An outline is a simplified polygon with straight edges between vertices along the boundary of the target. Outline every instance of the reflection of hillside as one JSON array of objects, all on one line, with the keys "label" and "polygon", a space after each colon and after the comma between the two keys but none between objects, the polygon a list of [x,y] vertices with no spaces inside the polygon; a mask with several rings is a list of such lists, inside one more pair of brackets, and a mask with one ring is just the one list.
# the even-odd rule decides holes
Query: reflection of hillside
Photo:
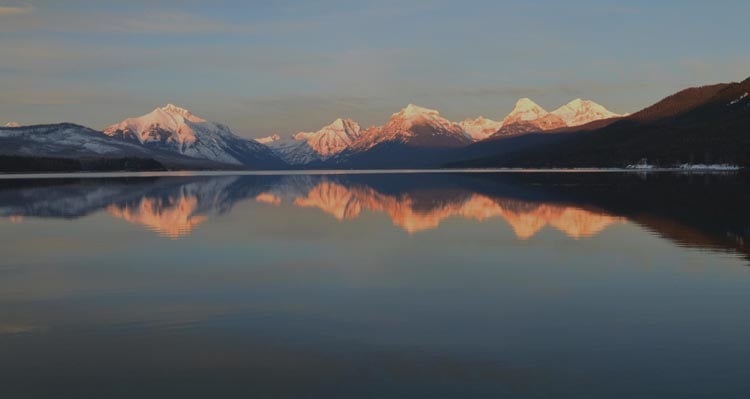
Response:
[{"label": "reflection of hillside", "polygon": [[494,218],[501,218],[510,224],[518,239],[529,239],[546,226],[551,226],[574,238],[588,237],[597,234],[611,224],[625,222],[623,218],[616,217],[569,206],[531,203],[516,200],[494,199],[483,195],[471,193],[442,202],[436,202],[430,207],[418,206],[417,201],[407,193],[396,196],[383,194],[365,186],[346,187],[339,183],[323,180],[311,189],[306,196],[295,198],[294,204],[301,207],[316,207],[340,220],[357,218],[363,210],[386,213],[394,224],[411,233],[437,228],[443,220],[452,217],[460,217],[471,220],[482,221]]},{"label": "reflection of hillside", "polygon": [[276,195],[267,193],[262,193],[255,197],[257,202],[272,204],[277,206],[281,204],[282,201],[281,198]]},{"label": "reflection of hillside", "polygon": [[107,212],[114,216],[133,223],[142,225],[164,237],[177,238],[190,234],[196,227],[207,220],[207,216],[197,215],[198,203],[198,198],[181,195],[176,198],[163,199],[159,198],[143,198],[135,205],[118,205],[114,204],[107,207]]},{"label": "reflection of hillside", "polygon": [[750,174],[733,176],[706,176],[655,174],[646,177],[628,174],[529,173],[514,174],[338,175],[242,176],[183,176],[175,177],[0,180],[0,224],[7,226],[39,218],[76,219],[104,210],[118,217],[148,228],[165,237],[179,237],[189,234],[209,218],[230,212],[237,203],[250,200],[280,207],[284,204],[307,208],[318,208],[340,220],[356,219],[364,212],[384,213],[398,227],[410,233],[438,228],[444,220],[454,217],[480,222],[491,219],[501,219],[509,224],[519,239],[529,239],[547,226],[556,229],[575,239],[595,235],[611,225],[628,220],[680,245],[737,251],[750,258],[750,213],[746,210],[750,199]]}]

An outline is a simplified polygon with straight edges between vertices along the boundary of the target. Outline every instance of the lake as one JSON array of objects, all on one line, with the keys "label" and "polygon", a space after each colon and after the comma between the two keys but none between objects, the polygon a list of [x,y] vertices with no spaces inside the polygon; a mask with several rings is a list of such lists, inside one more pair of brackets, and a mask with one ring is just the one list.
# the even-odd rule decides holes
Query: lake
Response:
[{"label": "lake", "polygon": [[134,175],[1,179],[0,184],[0,390],[6,398],[145,398],[270,397],[373,398],[543,398],[745,398],[750,387],[750,178],[745,174],[612,173],[447,173]]}]

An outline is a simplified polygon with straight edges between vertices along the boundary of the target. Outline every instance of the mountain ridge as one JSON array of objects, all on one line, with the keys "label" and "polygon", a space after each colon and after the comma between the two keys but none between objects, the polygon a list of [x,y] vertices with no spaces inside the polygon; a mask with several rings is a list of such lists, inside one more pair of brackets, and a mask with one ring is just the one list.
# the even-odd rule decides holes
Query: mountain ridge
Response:
[{"label": "mountain ridge", "polygon": [[231,165],[255,167],[279,167],[282,163],[268,147],[252,140],[245,139],[235,135],[228,126],[208,121],[193,114],[186,109],[171,104],[167,104],[139,117],[128,118],[116,124],[107,127],[101,132],[105,135],[117,140],[134,143],[147,147],[164,151],[173,152],[190,157]]},{"label": "mountain ridge", "polygon": [[677,92],[633,114],[619,115],[590,100],[575,99],[549,112],[529,98],[520,98],[510,113],[500,121],[482,117],[455,122],[445,118],[437,110],[410,104],[393,114],[383,125],[363,128],[353,119],[338,118],[315,132],[300,132],[284,138],[278,135],[255,139],[247,139],[237,136],[225,125],[208,121],[183,108],[169,103],[139,117],[127,118],[100,131],[68,123],[34,126],[0,127],[0,156],[19,157],[25,163],[35,157],[51,160],[61,158],[150,159],[165,163],[167,168],[264,169],[293,168],[432,168],[444,166],[511,166],[518,167],[623,166],[647,158],[659,164],[730,162],[750,165],[750,146],[746,132],[750,117],[750,78],[738,83],[727,83],[689,88]]}]

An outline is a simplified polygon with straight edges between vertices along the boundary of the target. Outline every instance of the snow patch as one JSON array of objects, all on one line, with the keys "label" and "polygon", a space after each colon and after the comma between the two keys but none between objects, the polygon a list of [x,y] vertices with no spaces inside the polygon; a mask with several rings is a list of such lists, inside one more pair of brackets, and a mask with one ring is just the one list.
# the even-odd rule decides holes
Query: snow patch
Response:
[{"label": "snow patch", "polygon": [[749,94],[750,96],[750,93],[746,92],[738,98],[730,102],[728,105],[734,105],[738,103],[748,97]]},{"label": "snow patch", "polygon": [[274,142],[281,140],[281,138],[279,134],[273,134],[273,135],[265,137],[255,139],[256,142],[267,145]]},{"label": "snow patch", "polygon": [[585,100],[578,98],[564,105],[551,113],[561,118],[567,126],[571,127],[583,125],[597,120],[608,119],[623,116],[610,111],[601,105],[589,100]]}]

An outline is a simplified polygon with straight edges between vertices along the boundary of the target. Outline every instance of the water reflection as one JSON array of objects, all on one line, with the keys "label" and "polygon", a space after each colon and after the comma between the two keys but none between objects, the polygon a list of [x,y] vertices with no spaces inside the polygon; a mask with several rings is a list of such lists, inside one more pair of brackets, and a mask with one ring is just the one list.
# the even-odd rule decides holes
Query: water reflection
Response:
[{"label": "water reflection", "polygon": [[[409,233],[431,230],[438,228],[443,221],[451,217],[459,217],[480,222],[494,218],[501,218],[508,222],[518,238],[522,240],[529,239],[546,226],[550,225],[573,238],[593,236],[612,224],[624,222],[624,218],[611,216],[600,212],[594,212],[575,207],[540,203],[504,198],[492,198],[485,195],[467,192],[452,196],[436,203],[431,207],[421,207],[418,201],[407,192],[397,196],[384,194],[368,186],[354,186],[348,187],[341,183],[324,180],[316,184],[305,196],[295,198],[292,202],[298,207],[317,208],[341,220],[355,219],[365,210],[384,213],[388,215],[394,224]],[[434,196],[439,199],[439,193]]]},{"label": "water reflection", "polygon": [[164,237],[178,238],[189,234],[199,225],[208,220],[206,216],[195,214],[198,207],[198,201],[196,197],[187,197],[183,195],[176,198],[162,199],[142,198],[136,206],[126,205],[109,205],[106,210],[112,215],[132,223],[140,224]]},{"label": "water reflection", "polygon": [[593,237],[613,225],[625,223],[629,220],[682,245],[737,250],[747,254],[748,223],[743,201],[747,200],[745,176],[702,176],[697,178],[674,175],[650,176],[599,174],[446,175],[334,175],[179,177],[105,179],[20,180],[0,182],[0,215],[12,223],[22,223],[26,217],[57,218],[77,218],[102,210],[115,217],[142,226],[166,238],[175,239],[189,235],[215,215],[229,212],[238,201],[254,201],[276,207],[285,206],[319,210],[342,222],[358,219],[366,212],[387,215],[395,226],[411,234],[437,229],[448,219],[455,218],[479,222],[497,218],[505,221],[519,240],[528,240],[548,226],[574,239]]},{"label": "water reflection", "polygon": [[0,181],[0,385],[7,397],[463,397],[576,398],[661,397],[745,397],[747,392],[750,321],[746,316],[750,281],[747,247],[750,191],[745,176],[702,176],[591,174],[365,175],[242,176],[24,180]]}]

